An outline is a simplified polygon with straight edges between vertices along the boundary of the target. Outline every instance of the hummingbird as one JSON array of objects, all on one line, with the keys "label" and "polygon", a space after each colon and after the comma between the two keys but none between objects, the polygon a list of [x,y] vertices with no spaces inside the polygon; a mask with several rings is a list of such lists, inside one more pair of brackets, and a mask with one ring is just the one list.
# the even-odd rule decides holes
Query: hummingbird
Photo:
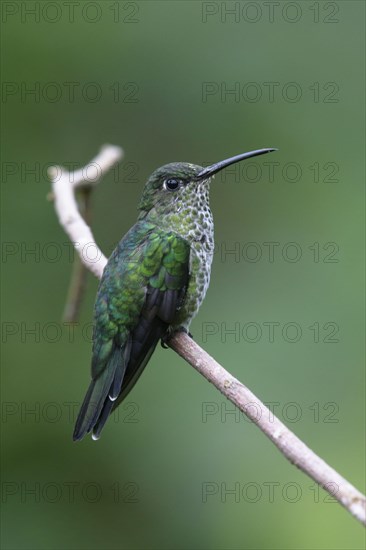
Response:
[{"label": "hummingbird", "polygon": [[177,331],[189,332],[190,323],[199,310],[209,285],[214,248],[214,225],[209,203],[210,182],[214,175],[232,164],[277,150],[273,148],[265,148],[237,155],[206,167],[184,162],[176,162],[165,165],[155,170],[146,182],[138,208],[139,212],[137,221],[121,240],[109,258],[99,284],[94,309],[93,345],[91,367],[91,381],[78,415],[73,436],[73,440],[79,440],[92,431],[92,438],[97,441],[110,414],[127,396],[142,373],[159,341],[165,346],[170,337]]}]

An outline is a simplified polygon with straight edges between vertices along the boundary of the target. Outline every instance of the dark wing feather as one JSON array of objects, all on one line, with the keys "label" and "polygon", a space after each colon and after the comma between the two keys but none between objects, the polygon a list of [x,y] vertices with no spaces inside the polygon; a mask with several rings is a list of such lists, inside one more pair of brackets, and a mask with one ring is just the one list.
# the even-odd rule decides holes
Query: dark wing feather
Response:
[{"label": "dark wing feather", "polygon": [[93,438],[98,439],[111,411],[115,409],[132,389],[150,358],[157,344],[170,325],[174,323],[174,318],[184,299],[189,280],[189,244],[175,233],[163,231],[150,224],[140,222],[124,237],[108,262],[101,281],[96,302],[95,327],[93,342],[92,380],[79,414],[74,432],[74,439],[79,440],[87,433],[93,430]]}]

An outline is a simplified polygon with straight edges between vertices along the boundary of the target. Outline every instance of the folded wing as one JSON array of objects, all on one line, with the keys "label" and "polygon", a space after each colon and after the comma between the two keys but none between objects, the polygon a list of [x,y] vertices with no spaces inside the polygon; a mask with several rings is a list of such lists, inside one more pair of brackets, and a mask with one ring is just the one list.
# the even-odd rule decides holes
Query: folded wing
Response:
[{"label": "folded wing", "polygon": [[134,386],[151,356],[158,342],[172,323],[184,300],[189,278],[189,260],[190,248],[188,242],[173,232],[167,232],[140,221],[124,237],[110,258],[103,274],[98,291],[95,308],[95,322],[93,340],[92,380],[79,413],[74,432],[74,440],[79,440],[92,430],[94,439],[98,439],[110,412],[118,406]]}]

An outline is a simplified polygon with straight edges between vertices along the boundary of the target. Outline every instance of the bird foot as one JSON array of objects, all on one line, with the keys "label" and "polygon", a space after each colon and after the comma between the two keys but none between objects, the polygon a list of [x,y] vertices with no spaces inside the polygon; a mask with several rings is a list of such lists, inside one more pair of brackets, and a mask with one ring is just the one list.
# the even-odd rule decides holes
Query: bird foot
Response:
[{"label": "bird foot", "polygon": [[177,333],[182,332],[186,334],[188,334],[189,337],[193,339],[193,336],[185,327],[182,326],[175,328],[169,328],[165,334],[161,339],[161,346],[165,349],[169,348],[168,344],[169,340]]}]

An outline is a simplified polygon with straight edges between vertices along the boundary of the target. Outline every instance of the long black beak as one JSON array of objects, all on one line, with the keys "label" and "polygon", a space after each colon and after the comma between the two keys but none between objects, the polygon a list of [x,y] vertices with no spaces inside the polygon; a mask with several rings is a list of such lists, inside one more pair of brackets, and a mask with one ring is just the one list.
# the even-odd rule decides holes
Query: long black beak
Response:
[{"label": "long black beak", "polygon": [[197,175],[195,179],[198,180],[207,179],[211,177],[218,172],[227,167],[233,164],[246,159],[265,154],[271,152],[278,150],[275,148],[265,148],[241,154],[235,156],[219,162],[205,168],[199,173]]}]

